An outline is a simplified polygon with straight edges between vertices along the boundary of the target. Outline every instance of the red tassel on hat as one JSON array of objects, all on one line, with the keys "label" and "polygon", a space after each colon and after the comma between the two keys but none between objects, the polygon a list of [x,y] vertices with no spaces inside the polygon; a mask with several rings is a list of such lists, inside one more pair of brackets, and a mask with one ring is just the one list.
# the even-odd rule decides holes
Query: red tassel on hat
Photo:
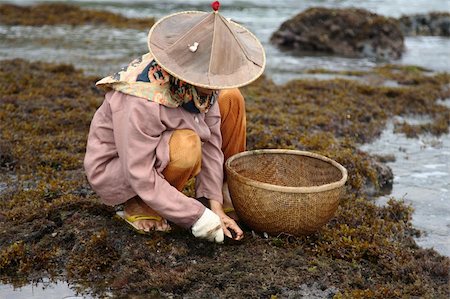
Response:
[{"label": "red tassel on hat", "polygon": [[218,1],[214,1],[211,5],[211,6],[213,9],[213,10],[217,12],[219,10],[220,6],[220,2]]}]

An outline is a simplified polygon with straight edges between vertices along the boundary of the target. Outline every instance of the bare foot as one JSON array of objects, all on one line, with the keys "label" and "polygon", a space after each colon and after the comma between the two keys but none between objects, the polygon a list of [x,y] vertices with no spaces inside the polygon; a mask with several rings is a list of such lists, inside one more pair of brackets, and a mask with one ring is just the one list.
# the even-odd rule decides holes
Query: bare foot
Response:
[{"label": "bare foot", "polygon": [[223,185],[222,194],[223,192],[223,209],[227,216],[228,216],[233,219],[233,220],[238,221],[239,219],[234,209],[229,191],[227,182],[226,181]]},{"label": "bare foot", "polygon": [[[139,215],[151,216],[160,217],[157,212],[152,209],[147,205],[137,196],[129,200],[124,204],[124,212],[126,217],[134,216]],[[170,226],[166,220],[161,217],[161,221],[155,220],[137,220],[133,222],[137,228],[143,230],[147,232],[152,230],[161,231],[170,231]]]}]

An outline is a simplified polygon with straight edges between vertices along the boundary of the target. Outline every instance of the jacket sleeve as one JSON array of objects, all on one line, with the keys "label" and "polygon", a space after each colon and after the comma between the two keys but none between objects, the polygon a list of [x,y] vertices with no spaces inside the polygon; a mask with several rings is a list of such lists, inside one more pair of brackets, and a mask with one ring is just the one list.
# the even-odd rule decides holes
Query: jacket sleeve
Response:
[{"label": "jacket sleeve", "polygon": [[133,189],[145,203],[165,218],[185,228],[189,228],[197,221],[204,211],[204,206],[196,200],[185,195],[169,184],[155,169],[156,155],[156,149],[161,141],[162,134],[167,130],[161,121],[159,104],[136,97],[117,92],[112,96],[117,96],[120,104],[115,107],[113,113],[113,125],[115,141],[124,174]]},{"label": "jacket sleeve", "polygon": [[217,102],[216,102],[205,115],[205,122],[209,127],[211,134],[209,140],[204,143],[202,147],[202,168],[196,180],[196,198],[203,197],[223,203],[223,197],[222,193],[223,179],[224,176],[223,171],[224,156],[221,149],[222,143],[222,139],[220,127],[221,121],[219,106]]}]

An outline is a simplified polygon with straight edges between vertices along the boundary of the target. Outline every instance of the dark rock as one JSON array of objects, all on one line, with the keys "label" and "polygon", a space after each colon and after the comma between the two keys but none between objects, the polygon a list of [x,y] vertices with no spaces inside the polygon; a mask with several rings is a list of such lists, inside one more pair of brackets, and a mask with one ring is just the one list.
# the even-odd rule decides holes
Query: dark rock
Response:
[{"label": "dark rock", "polygon": [[375,170],[378,183],[378,186],[375,186],[374,183],[367,179],[365,186],[363,188],[364,193],[370,196],[378,196],[390,194],[392,190],[394,176],[392,170],[389,166],[384,163],[379,161],[378,157],[371,157],[369,161],[370,166]]},{"label": "dark rock", "polygon": [[414,36],[418,35],[444,36],[449,37],[450,35],[450,12],[432,12],[427,14],[418,14],[407,16],[402,16],[398,21],[401,29],[404,35]]},{"label": "dark rock", "polygon": [[354,57],[370,57],[388,59],[395,59],[400,58],[404,49],[404,38],[402,33],[396,20],[378,15],[362,9],[344,9],[310,8],[291,19],[283,23],[280,27],[271,37],[271,42],[280,47],[287,49],[293,49],[303,51],[315,51],[332,53],[345,56]]},{"label": "dark rock", "polygon": [[17,162],[14,157],[12,152],[12,148],[11,144],[2,140],[1,142],[0,140],[0,169],[13,170]]}]

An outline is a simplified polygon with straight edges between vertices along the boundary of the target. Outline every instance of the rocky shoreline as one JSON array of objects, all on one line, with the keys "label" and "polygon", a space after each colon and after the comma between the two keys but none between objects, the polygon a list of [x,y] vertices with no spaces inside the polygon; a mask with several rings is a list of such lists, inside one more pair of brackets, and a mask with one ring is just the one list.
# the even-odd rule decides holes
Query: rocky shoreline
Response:
[{"label": "rocky shoreline", "polygon": [[317,233],[304,237],[281,236],[265,238],[246,229],[244,242],[216,245],[194,239],[188,232],[178,229],[169,234],[138,235],[114,217],[114,209],[101,205],[85,180],[82,167],[86,137],[91,117],[102,101],[102,93],[94,87],[95,77],[87,77],[70,66],[11,60],[0,63],[0,77],[1,179],[8,184],[2,192],[0,204],[0,281],[18,285],[45,277],[67,280],[100,296],[107,292],[119,297],[142,294],[168,297],[204,298],[214,296],[222,298],[237,297],[266,297],[279,294],[301,294],[304,287],[318,285],[336,298],[417,296],[427,298],[443,298],[449,295],[447,285],[450,260],[432,250],[419,248],[412,238],[420,233],[411,226],[411,209],[400,201],[391,200],[386,207],[377,207],[365,190],[368,184],[379,187],[379,171],[372,162],[374,158],[359,150],[357,144],[372,140],[381,132],[387,119],[393,115],[426,114],[433,118],[442,132],[449,130],[439,125],[441,116],[448,121],[450,109],[437,104],[437,100],[450,96],[445,88],[450,82],[449,74],[431,75],[417,69],[393,66],[380,67],[372,76],[398,81],[400,87],[375,87],[347,80],[296,80],[280,87],[264,77],[242,90],[247,102],[248,148],[293,148],[317,152],[333,158],[345,166],[349,172],[348,190],[333,220]]},{"label": "rocky shoreline", "polygon": [[[139,19],[133,18],[128,18],[115,14],[103,11],[84,9],[74,5],[59,3],[51,4],[39,4],[32,6],[22,6],[10,4],[0,4],[0,24],[9,25],[37,26],[46,25],[66,24],[74,26],[87,24],[96,25],[102,25],[123,28],[148,29],[156,21],[152,18]],[[437,36],[450,36],[450,12],[431,12],[426,14],[404,15],[397,19],[380,16],[365,10],[349,8],[347,9],[330,9],[315,7],[301,13],[287,22],[291,23],[303,15],[311,15],[313,11],[316,16],[312,16],[312,21],[318,23],[322,20],[326,20],[338,16],[351,19],[347,30],[358,29],[357,27],[352,26],[351,22],[355,22],[359,18],[364,17],[368,18],[367,23],[385,22],[385,26],[393,26],[389,22],[395,22],[404,36],[428,35]],[[329,33],[333,33],[339,29],[339,24],[331,24]],[[301,23],[296,25],[302,29],[307,29]],[[390,29],[386,27],[385,31]],[[281,27],[278,31],[282,31]]]}]

